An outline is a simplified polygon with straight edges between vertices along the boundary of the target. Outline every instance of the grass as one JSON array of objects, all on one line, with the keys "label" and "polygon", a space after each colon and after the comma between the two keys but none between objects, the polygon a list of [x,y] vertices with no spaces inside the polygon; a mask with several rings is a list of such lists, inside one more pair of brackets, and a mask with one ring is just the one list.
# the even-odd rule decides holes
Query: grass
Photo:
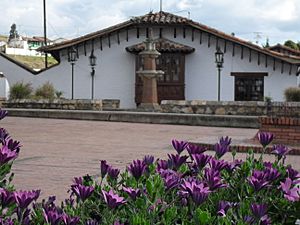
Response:
[{"label": "grass", "polygon": [[[17,61],[18,61],[23,64],[33,69],[41,69],[45,68],[45,59],[44,57],[32,56],[28,56],[14,55],[10,55],[8,56],[12,58]],[[54,65],[58,63],[53,57],[49,57],[48,55],[48,67]]]},{"label": "grass", "polygon": [[2,35],[0,35],[0,41],[4,41],[7,42],[8,38],[8,36]]}]

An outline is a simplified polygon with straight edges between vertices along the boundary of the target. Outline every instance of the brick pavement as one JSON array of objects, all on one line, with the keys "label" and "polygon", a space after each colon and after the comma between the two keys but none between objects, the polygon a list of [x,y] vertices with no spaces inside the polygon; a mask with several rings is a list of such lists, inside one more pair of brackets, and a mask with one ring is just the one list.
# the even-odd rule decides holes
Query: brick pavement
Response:
[{"label": "brick pavement", "polygon": [[[123,168],[134,159],[141,158],[146,154],[150,154],[164,159],[171,149],[170,140],[174,138],[191,141],[215,139],[217,141],[219,137],[226,135],[230,136],[235,140],[242,140],[255,136],[257,129],[226,128],[214,127],[186,126],[125,123],[93,121],[67,120],[12,117],[8,117],[1,121],[1,127],[6,128],[13,137],[21,142],[23,146],[19,157],[14,164],[13,169],[15,173],[14,183],[17,189],[42,189],[42,197],[46,197],[50,195],[56,195],[59,200],[63,200],[67,195],[67,189],[72,182],[72,178],[76,176],[81,176],[86,174],[95,175],[99,175],[99,160],[104,159],[115,166]],[[287,162],[293,164],[297,170],[300,170],[300,156],[289,156]],[[237,157],[244,158],[246,154],[240,153]],[[226,157],[230,159],[230,154]],[[275,157],[271,155],[271,160]]]}]

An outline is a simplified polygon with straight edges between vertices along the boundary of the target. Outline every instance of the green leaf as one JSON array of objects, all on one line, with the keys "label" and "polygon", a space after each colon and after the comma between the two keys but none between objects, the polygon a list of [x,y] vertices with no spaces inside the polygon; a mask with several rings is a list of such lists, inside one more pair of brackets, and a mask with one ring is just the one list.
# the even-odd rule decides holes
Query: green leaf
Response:
[{"label": "green leaf", "polygon": [[209,212],[203,211],[199,208],[197,208],[195,212],[194,217],[195,224],[199,225],[212,224],[210,223],[211,221],[211,214]]}]

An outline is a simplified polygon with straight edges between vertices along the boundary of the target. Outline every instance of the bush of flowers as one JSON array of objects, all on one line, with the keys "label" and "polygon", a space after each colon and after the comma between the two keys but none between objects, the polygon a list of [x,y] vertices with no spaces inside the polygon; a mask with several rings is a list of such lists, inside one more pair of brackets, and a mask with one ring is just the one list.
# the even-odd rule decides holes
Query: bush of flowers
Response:
[{"label": "bush of flowers", "polygon": [[[235,158],[235,151],[230,149],[231,139],[223,136],[214,147],[214,156],[207,154],[207,149],[184,141],[172,140],[174,151],[169,153],[165,159],[156,159],[152,156],[146,156],[142,159],[135,160],[122,172],[104,160],[99,161],[99,177],[92,178],[88,175],[74,178],[73,183],[70,187],[69,196],[66,200],[60,203],[56,203],[54,195],[45,200],[38,201],[40,190],[22,191],[16,191],[11,183],[13,176],[10,170],[13,162],[17,157],[21,146],[19,142],[12,139],[5,129],[0,128],[0,140],[2,145],[0,151],[0,224],[10,225],[15,224],[34,224],[66,225],[129,224],[137,225],[156,224],[278,224],[294,224],[300,216],[300,173],[284,162],[289,149],[282,145],[273,145],[274,162],[267,162],[263,160],[265,154],[264,150],[258,159],[255,159],[253,152],[249,151],[247,159],[243,161]],[[259,133],[257,137],[265,150],[272,141],[273,135],[269,133]],[[232,160],[226,161],[221,158],[230,151],[232,155]],[[1,110],[0,119],[4,118],[8,112]]]}]

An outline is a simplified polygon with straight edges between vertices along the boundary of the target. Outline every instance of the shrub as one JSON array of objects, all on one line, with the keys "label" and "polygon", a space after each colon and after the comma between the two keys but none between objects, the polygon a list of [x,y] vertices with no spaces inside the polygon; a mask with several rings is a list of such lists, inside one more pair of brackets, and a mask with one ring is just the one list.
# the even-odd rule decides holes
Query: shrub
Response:
[{"label": "shrub", "polygon": [[287,88],[284,92],[285,97],[286,101],[289,101],[300,102],[300,88],[298,87],[289,87],[291,88]]},{"label": "shrub", "polygon": [[18,82],[11,86],[10,91],[10,99],[23,99],[30,98],[31,95],[33,90],[31,84],[32,83],[28,83]]},{"label": "shrub", "polygon": [[56,94],[56,91],[54,87],[50,82],[47,82],[41,86],[40,87],[36,89],[35,93],[35,97],[37,98],[48,99],[54,99]]},{"label": "shrub", "polygon": [[[123,173],[118,169],[111,166],[104,159],[100,163],[99,177],[92,178],[88,175],[75,178],[70,189],[70,197],[60,204],[55,204],[55,197],[50,197],[40,203],[36,203],[41,190],[23,191],[16,191],[10,184],[12,177],[4,178],[10,174],[10,168],[14,160],[18,155],[20,146],[19,142],[12,140],[5,129],[1,128],[0,141],[3,145],[0,149],[0,202],[1,224],[41,224],[72,225],[127,224],[138,225],[163,224],[167,225],[176,224],[229,224],[294,224],[300,212],[300,174],[290,166],[286,166],[284,161],[289,149],[282,145],[275,145],[272,152],[277,156],[274,163],[263,161],[264,152],[273,139],[273,135],[269,133],[259,133],[258,138],[264,149],[259,159],[254,159],[254,154],[250,151],[245,161],[235,159],[234,150],[232,154],[233,158],[231,162],[220,159],[230,150],[231,139],[223,136],[214,148],[215,155],[211,156],[205,153],[208,149],[188,143],[184,141],[173,140],[172,144],[177,153],[169,154],[167,160],[154,160],[154,156],[146,156],[141,160],[134,160]],[[0,110],[0,119],[4,118],[7,113]]]}]

